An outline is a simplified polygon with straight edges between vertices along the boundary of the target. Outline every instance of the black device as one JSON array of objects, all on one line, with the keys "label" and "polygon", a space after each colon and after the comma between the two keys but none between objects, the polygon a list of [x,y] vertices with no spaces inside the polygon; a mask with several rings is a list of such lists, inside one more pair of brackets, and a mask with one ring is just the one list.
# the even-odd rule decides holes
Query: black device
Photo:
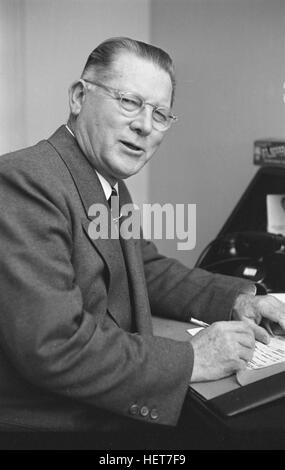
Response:
[{"label": "black device", "polygon": [[285,169],[267,166],[260,169],[256,174],[216,238],[204,249],[195,265],[213,272],[247,278],[256,283],[259,294],[271,292],[285,292],[285,237],[280,234],[267,233],[267,217],[266,198],[267,194],[285,194]]}]

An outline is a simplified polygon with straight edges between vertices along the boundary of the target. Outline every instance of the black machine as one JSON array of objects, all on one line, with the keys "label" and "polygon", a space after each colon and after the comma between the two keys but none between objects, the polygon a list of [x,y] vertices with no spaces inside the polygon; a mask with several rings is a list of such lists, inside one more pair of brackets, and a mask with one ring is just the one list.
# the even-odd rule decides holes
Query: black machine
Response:
[{"label": "black machine", "polygon": [[266,166],[260,168],[239,201],[237,205],[217,236],[204,250],[195,265],[213,272],[247,278],[251,280],[257,284],[259,294],[264,294],[270,292],[285,292],[285,236],[267,232],[267,215],[266,198],[267,194],[285,195],[285,168],[279,167]]}]

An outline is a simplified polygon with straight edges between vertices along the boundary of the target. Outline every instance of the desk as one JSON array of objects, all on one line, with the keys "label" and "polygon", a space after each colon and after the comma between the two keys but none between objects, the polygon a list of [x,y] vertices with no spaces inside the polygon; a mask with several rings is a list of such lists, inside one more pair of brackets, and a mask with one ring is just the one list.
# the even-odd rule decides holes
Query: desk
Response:
[{"label": "desk", "polygon": [[[193,435],[193,429],[195,429],[195,441],[189,442],[189,448],[213,449],[285,449],[285,399],[281,399],[271,403],[232,417],[224,417],[215,413],[207,407],[207,403],[197,397],[189,388],[189,390],[182,413],[180,427],[181,436]],[[154,318],[153,322],[155,335],[171,338],[182,341],[189,340],[189,335],[187,331],[189,324],[166,319]],[[187,450],[187,442],[184,437],[184,445]]]}]

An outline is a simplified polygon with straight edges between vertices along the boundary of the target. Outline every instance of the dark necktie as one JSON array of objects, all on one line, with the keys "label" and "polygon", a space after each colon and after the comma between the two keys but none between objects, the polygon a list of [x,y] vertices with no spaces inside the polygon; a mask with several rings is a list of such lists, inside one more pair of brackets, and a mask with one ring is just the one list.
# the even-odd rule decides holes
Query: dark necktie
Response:
[{"label": "dark necktie", "polygon": [[[119,205],[119,196],[117,190],[112,186],[112,191],[110,196],[108,199],[108,203],[111,210],[111,214],[115,225],[117,228],[119,236],[118,236],[121,247],[124,263],[125,270],[127,275],[128,288],[125,292],[125,296],[128,300],[131,310],[131,305],[129,281],[129,272],[127,267],[125,258],[126,254],[125,252],[126,248],[120,235],[119,226],[119,221],[121,217]],[[130,313],[130,331],[136,331],[136,328],[134,324],[135,320]]]},{"label": "dark necktie", "polygon": [[[112,198],[117,198],[118,196],[117,190],[113,187],[112,186],[112,191],[110,197],[108,199],[108,203],[110,208],[111,208]],[[114,202],[114,199],[113,200]]]},{"label": "dark necktie", "polygon": [[113,186],[112,188],[112,192],[108,200],[108,203],[111,210],[112,216],[114,222],[117,223],[120,217],[119,216],[119,199],[117,191]]}]

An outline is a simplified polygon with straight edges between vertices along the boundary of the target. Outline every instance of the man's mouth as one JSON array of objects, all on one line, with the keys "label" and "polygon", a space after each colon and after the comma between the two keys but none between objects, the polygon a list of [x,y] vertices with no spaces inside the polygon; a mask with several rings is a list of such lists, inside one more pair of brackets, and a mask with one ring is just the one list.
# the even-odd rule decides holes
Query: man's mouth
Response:
[{"label": "man's mouth", "polygon": [[131,143],[130,142],[121,140],[120,142],[129,149],[133,151],[141,152],[144,151],[143,148],[142,148]]}]

